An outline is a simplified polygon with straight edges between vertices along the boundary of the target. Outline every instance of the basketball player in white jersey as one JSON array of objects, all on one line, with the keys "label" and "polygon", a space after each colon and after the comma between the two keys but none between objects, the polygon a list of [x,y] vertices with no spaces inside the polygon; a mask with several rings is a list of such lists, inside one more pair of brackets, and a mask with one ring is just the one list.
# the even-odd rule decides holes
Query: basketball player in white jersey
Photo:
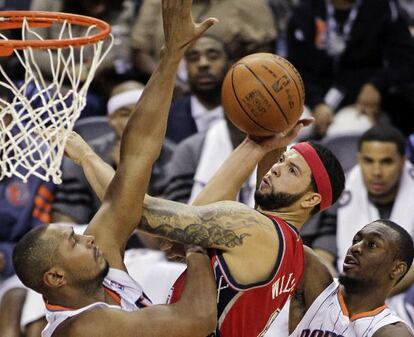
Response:
[{"label": "basketball player in white jersey", "polygon": [[[141,216],[143,199],[148,186],[152,165],[159,155],[165,132],[167,119],[178,66],[188,45],[216,21],[210,18],[199,25],[193,22],[191,14],[191,0],[163,0],[163,11],[165,42],[160,64],[149,81],[128,122],[121,141],[120,162],[106,192],[102,205],[88,226],[84,235],[75,234],[72,228],[52,224],[32,230],[19,241],[14,251],[13,260],[16,273],[25,285],[42,294],[46,303],[48,325],[42,333],[42,337],[80,337],[191,336],[205,337],[215,329],[216,321],[215,284],[208,257],[193,248],[187,252],[187,261],[190,272],[183,300],[172,306],[153,306],[140,287],[128,274],[123,259],[126,243],[136,226],[137,221]],[[94,160],[93,156],[87,156],[86,160]]]},{"label": "basketball player in white jersey", "polygon": [[412,238],[405,229],[389,220],[377,220],[365,226],[354,236],[352,244],[347,253],[343,266],[343,271],[338,280],[334,280],[327,268],[309,248],[305,249],[305,272],[302,281],[291,298],[289,323],[290,337],[413,337],[413,333],[409,327],[385,305],[385,300],[391,290],[402,278],[407,272],[413,261],[414,248]]}]

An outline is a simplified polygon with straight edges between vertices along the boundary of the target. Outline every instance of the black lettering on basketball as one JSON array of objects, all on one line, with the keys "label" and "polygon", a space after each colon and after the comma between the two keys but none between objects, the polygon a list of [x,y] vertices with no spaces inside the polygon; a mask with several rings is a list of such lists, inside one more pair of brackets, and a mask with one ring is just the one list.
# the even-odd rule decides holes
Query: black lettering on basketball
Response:
[{"label": "black lettering on basketball", "polygon": [[287,75],[283,75],[283,76],[279,78],[276,82],[273,83],[272,87],[275,92],[278,93],[286,87],[291,81],[291,80]]},{"label": "black lettering on basketball", "polygon": [[266,113],[266,112],[270,110],[271,106],[269,102],[263,94],[259,91],[255,90],[250,92],[243,98],[243,102],[245,106],[249,111],[252,114],[256,117],[259,117]]},{"label": "black lettering on basketball", "polygon": [[295,105],[294,100],[290,92],[290,89],[288,88],[286,88],[285,91],[286,94],[288,99],[288,102],[290,109],[293,109]]},{"label": "black lettering on basketball", "polygon": [[262,65],[262,69],[263,68],[271,75],[276,79],[277,79],[277,75],[267,66],[266,65]]}]

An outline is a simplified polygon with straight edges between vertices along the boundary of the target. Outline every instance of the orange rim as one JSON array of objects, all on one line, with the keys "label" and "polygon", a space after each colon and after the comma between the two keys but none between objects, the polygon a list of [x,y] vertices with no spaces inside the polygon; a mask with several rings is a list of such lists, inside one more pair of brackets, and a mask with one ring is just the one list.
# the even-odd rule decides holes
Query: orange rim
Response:
[{"label": "orange rim", "polygon": [[8,56],[12,54],[14,49],[24,49],[30,47],[40,49],[47,48],[51,49],[64,48],[70,46],[81,46],[98,42],[105,39],[111,33],[111,26],[104,21],[91,17],[67,13],[37,11],[0,11],[0,29],[13,29],[22,27],[24,18],[26,18],[30,27],[49,27],[54,23],[67,21],[72,24],[85,27],[92,26],[96,26],[100,31],[90,36],[63,39],[37,40],[0,40],[0,56]]}]

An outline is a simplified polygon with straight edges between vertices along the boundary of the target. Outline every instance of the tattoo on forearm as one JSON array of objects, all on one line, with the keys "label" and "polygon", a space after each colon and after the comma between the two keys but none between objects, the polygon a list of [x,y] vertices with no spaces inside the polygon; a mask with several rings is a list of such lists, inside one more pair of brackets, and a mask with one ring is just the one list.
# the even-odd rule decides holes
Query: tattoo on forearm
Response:
[{"label": "tattoo on forearm", "polygon": [[146,216],[142,216],[140,225],[140,229],[148,232],[157,235],[179,242],[187,244],[193,243],[205,247],[217,246],[218,245],[230,248],[233,248],[237,246],[242,246],[244,238],[251,235],[247,233],[236,234],[233,230],[221,228],[218,224],[208,225],[204,225],[200,223],[192,223],[183,228],[175,228],[168,224],[163,224],[151,226]]}]

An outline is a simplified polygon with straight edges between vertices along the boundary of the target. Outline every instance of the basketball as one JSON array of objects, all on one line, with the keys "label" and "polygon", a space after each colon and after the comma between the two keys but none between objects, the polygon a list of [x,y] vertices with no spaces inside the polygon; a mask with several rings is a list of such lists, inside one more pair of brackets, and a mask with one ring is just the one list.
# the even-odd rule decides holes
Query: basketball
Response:
[{"label": "basketball", "polygon": [[304,85],[299,73],[292,64],[285,59],[277,55],[268,53],[257,53],[242,58],[230,68],[223,82],[221,95],[223,108],[227,116],[234,125],[247,134],[255,136],[269,136],[292,127],[298,120],[302,113],[304,104]]}]

